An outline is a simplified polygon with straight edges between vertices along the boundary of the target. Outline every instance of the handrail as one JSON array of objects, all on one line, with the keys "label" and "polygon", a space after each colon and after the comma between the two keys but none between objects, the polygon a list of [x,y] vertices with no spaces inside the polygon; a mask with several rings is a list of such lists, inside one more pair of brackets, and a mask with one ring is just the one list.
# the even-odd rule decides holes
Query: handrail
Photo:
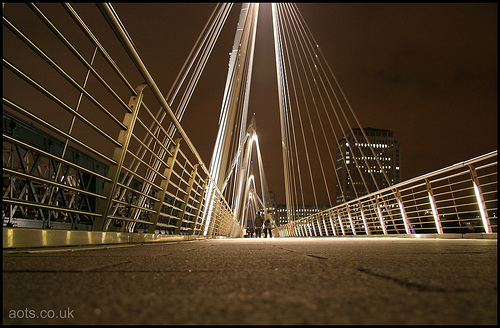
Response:
[{"label": "handrail", "polygon": [[497,233],[497,150],[486,154],[422,175],[344,203],[302,219],[290,222],[275,229],[275,234],[281,237],[320,236],[370,235],[448,233],[468,233],[472,232]]},{"label": "handrail", "polygon": [[[138,233],[142,232],[172,235],[195,235],[239,237],[243,233],[235,221],[231,208],[216,185],[197,150],[177,119],[111,4],[61,4],[53,3],[35,4],[9,3],[3,10],[3,22],[6,26],[3,57],[4,71],[3,152],[4,162],[3,215],[4,227]],[[211,193],[206,192],[208,183],[214,184]],[[148,109],[154,107],[160,108],[156,115]],[[209,219],[206,206],[214,208]],[[165,128],[171,124],[176,127],[175,132]],[[93,129],[85,129],[85,124]]]}]

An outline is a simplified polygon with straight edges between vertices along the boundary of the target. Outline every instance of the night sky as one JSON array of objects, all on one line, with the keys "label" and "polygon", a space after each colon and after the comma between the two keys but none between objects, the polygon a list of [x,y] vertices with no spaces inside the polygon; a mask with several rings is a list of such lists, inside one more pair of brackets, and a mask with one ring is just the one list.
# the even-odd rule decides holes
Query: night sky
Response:
[{"label": "night sky", "polygon": [[[477,156],[497,149],[497,3],[475,4],[460,3],[438,4],[370,4],[306,3],[298,7],[363,126],[392,130],[401,147],[403,181]],[[215,5],[204,3],[197,4],[113,4],[161,89],[168,90]],[[249,111],[256,113],[258,132],[269,188],[277,193],[277,202],[285,202],[280,191],[283,184],[277,88],[270,4],[261,4],[260,8]],[[235,4],[201,81],[181,123],[208,165],[214,144],[229,58],[241,4]]]},{"label": "night sky", "polygon": [[[462,3],[382,4],[309,3],[297,5],[338,80],[362,126],[392,130],[397,140],[401,143],[402,175],[405,180],[478,156],[497,149],[497,3],[474,4]],[[112,3],[114,8],[133,40],[140,54],[161,90],[166,95],[194,44],[215,7],[214,3]],[[271,8],[270,3],[260,5],[259,17],[249,109],[256,114],[257,128],[269,189],[276,193],[278,203],[284,203],[283,171]],[[233,8],[181,123],[208,167],[210,162],[216,136],[229,59],[242,3],[236,3]],[[75,4],[77,8],[95,4]]]}]

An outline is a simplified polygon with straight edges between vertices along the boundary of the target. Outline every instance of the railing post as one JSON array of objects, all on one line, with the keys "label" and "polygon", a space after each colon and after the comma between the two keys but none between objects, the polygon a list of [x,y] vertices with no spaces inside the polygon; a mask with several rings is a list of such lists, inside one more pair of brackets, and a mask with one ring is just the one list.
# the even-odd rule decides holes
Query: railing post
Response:
[{"label": "railing post", "polygon": [[127,106],[131,109],[131,113],[126,113],[124,118],[123,123],[127,128],[126,130],[121,130],[117,141],[121,144],[121,147],[116,147],[113,155],[113,159],[117,163],[109,166],[108,175],[112,182],[106,182],[104,186],[102,194],[107,197],[104,200],[100,202],[97,212],[102,216],[95,218],[92,228],[93,231],[103,231],[107,225],[108,218],[108,214],[112,205],[113,199],[121,170],[123,165],[126,154],[138,115],[143,96],[143,91],[147,84],[140,84],[136,89],[137,95],[132,95]]},{"label": "railing post", "polygon": [[[190,196],[193,186],[197,172],[197,171],[199,164],[195,164],[191,173],[187,188],[186,189],[186,194],[184,197],[184,201],[179,214],[179,219],[177,223],[177,228],[175,228],[174,233],[175,234],[179,234],[180,232],[186,211]],[[197,222],[193,222],[194,225]]]},{"label": "railing post", "polygon": [[[162,180],[161,185],[161,190],[158,195],[159,200],[154,206],[154,212],[151,218],[152,223],[148,228],[148,233],[154,233],[156,229],[157,225],[164,202],[166,193],[172,172],[175,165],[176,158],[180,147],[180,143],[183,138],[178,138],[172,146],[171,150],[172,156],[169,157],[167,161],[167,166],[164,171],[165,179]],[[179,232],[175,231],[173,232],[176,234]]]},{"label": "railing post", "polygon": [[214,199],[216,188],[216,187],[211,180],[210,182],[207,177],[207,181],[208,183],[206,186],[206,191],[209,191],[208,197],[204,200],[205,206],[203,217],[204,217],[203,224],[203,235],[208,236],[209,234],[209,230],[211,226],[211,220],[214,215],[213,214]]},{"label": "railing post", "polygon": [[485,209],[486,208],[485,206],[484,199],[482,195],[478,177],[477,172],[475,168],[472,164],[469,164],[469,168],[471,173],[471,176],[478,206],[480,211],[484,229],[486,233],[492,233],[492,230],[489,223]]},{"label": "railing post", "polygon": [[240,231],[243,231],[243,229],[237,221],[233,219],[233,217],[226,207],[224,213],[224,222],[226,231],[224,235],[232,237],[236,236],[236,233],[235,228],[239,228]]},{"label": "railing post", "polygon": [[318,215],[319,214],[315,214],[313,217],[314,221],[315,220],[318,227],[319,235],[322,236],[323,236],[320,224],[319,222],[320,218]]},{"label": "railing post", "polygon": [[[228,215],[226,215],[226,220],[227,220],[231,223],[230,225],[229,232],[229,236],[232,237],[242,237],[239,232],[240,231],[234,230],[238,228],[243,232],[244,228],[241,227],[239,223],[235,220],[234,220],[232,216]],[[228,212],[227,214],[229,214]]]},{"label": "railing post", "polygon": [[332,216],[336,215],[330,210],[328,211],[328,215],[332,229],[333,235],[336,236],[337,236],[336,228],[333,220],[332,217]]},{"label": "railing post", "polygon": [[324,215],[320,214],[323,224],[324,228],[325,228],[325,233],[327,237],[329,235],[327,226],[326,221]]},{"label": "railing post", "polygon": [[380,207],[379,198],[378,194],[375,198],[376,200],[377,213],[379,217],[380,222],[383,230],[384,234],[387,234],[387,232],[384,220],[383,219],[382,213]]},{"label": "railing post", "polygon": [[[210,196],[209,197],[209,202],[206,203],[212,208],[211,214],[210,212],[211,218],[207,217],[206,220],[209,220],[207,230],[207,236],[213,236],[215,228],[216,221],[219,214],[219,202],[216,198],[216,190],[217,189],[213,188]],[[207,224],[206,221],[205,224]]]},{"label": "railing post", "polygon": [[283,231],[284,230],[285,230],[287,234],[287,236],[292,237],[293,229],[294,231],[293,224],[289,223],[287,223],[284,227]]},{"label": "railing post", "polygon": [[411,234],[409,229],[409,225],[401,198],[400,190],[396,189],[396,196],[400,210],[405,228],[406,234]]},{"label": "railing post", "polygon": [[357,234],[355,229],[354,225],[350,211],[349,205],[346,205],[347,209],[347,213],[349,218],[350,223],[353,234],[355,235]]},{"label": "railing post", "polygon": [[[312,237],[314,233],[314,236],[316,236],[316,230],[314,224],[311,219],[307,218],[309,219],[306,219],[308,223],[309,233],[310,231],[310,236]],[[312,225],[312,229],[311,231],[311,227]]]},{"label": "railing post", "polygon": [[[216,202],[212,199],[209,204],[208,202],[207,204],[209,208],[210,206],[212,209],[211,214],[210,212],[210,217],[207,217],[206,220],[208,219],[209,221],[208,226],[206,226],[206,236],[210,236],[210,238],[213,234],[213,227],[215,219],[212,218],[215,217],[216,213],[216,204],[211,205],[213,204],[211,203]],[[207,225],[207,223],[205,220],[205,225]],[[212,190],[212,194],[213,196],[213,192]]]},{"label": "railing post", "polygon": [[439,216],[436,206],[433,193],[432,187],[430,182],[429,179],[425,179],[429,200],[432,210],[433,215],[435,222],[436,227],[438,234],[442,234],[443,232],[442,227]]},{"label": "railing post", "polygon": [[[195,220],[193,227],[190,232],[191,235],[195,234],[196,228],[197,223],[198,225],[198,220],[200,219],[200,215],[201,209],[203,205],[204,201],[204,197],[206,189],[207,183],[208,183],[208,179],[207,177],[204,181],[202,188],[201,186],[201,191],[199,199],[199,202],[196,209]],[[203,230],[201,227],[202,226],[202,222],[200,222],[200,229]]]},{"label": "railing post", "polygon": [[343,235],[345,236],[345,232],[341,217],[339,212],[337,208],[337,215],[339,222],[341,228],[342,234]]},{"label": "railing post", "polygon": [[221,210],[220,205],[218,200],[215,200],[216,204],[214,205],[214,209],[210,224],[211,234],[212,237],[218,235],[219,235],[220,230],[221,226]]},{"label": "railing post", "polygon": [[323,235],[320,223],[321,218],[318,213],[317,215],[316,213],[315,218],[318,228],[319,234],[320,236],[324,236]]},{"label": "railing post", "polygon": [[365,229],[366,235],[370,235],[371,234],[367,224],[363,209],[361,202],[359,202],[360,210],[364,225]]}]

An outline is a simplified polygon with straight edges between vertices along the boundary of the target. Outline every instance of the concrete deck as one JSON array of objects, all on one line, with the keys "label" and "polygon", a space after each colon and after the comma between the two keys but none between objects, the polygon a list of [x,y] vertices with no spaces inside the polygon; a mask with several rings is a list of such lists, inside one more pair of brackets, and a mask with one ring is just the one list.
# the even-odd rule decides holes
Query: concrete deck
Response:
[{"label": "concrete deck", "polygon": [[99,246],[29,252],[3,251],[3,324],[289,324],[497,324],[497,239],[366,238],[320,238],[226,239],[115,246]]}]

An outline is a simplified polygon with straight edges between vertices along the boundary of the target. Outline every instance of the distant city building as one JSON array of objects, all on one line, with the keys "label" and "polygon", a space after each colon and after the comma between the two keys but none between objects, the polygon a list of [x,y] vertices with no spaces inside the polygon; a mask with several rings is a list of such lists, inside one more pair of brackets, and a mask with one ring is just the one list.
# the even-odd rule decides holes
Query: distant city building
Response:
[{"label": "distant city building", "polygon": [[[273,215],[276,225],[279,226],[283,225],[289,222],[288,219],[289,217],[293,220],[297,220],[311,215],[318,212],[323,211],[331,207],[327,205],[320,205],[317,209],[315,205],[306,205],[303,207],[296,208],[292,214],[288,216],[287,209],[285,204],[276,204],[275,195],[273,191],[269,191],[270,197],[270,207],[268,207],[268,212]],[[259,211],[263,214],[263,210]]]},{"label": "distant city building", "polygon": [[328,209],[331,208],[327,205],[322,205],[317,207],[314,205],[306,205],[303,207],[296,208],[293,213],[288,217],[288,212],[285,204],[277,204],[275,208],[275,220],[277,225],[279,226],[289,223],[288,219],[289,217],[293,220],[298,220],[300,219]]},{"label": "distant city building", "polygon": [[[355,187],[358,197],[377,191],[377,187],[374,181],[374,178],[380,190],[388,186],[388,183],[373,154],[369,146],[370,143],[376,154],[391,183],[394,184],[401,182],[401,166],[400,145],[398,141],[394,139],[394,133],[389,130],[370,128],[364,128],[365,135],[369,139],[369,143],[364,137],[361,129],[356,128],[346,132],[346,138],[339,139],[339,147],[336,151],[336,167],[340,182],[336,184],[336,196],[337,204],[344,203],[343,194],[346,202],[356,198]],[[366,187],[363,181],[362,176],[366,183]]]},{"label": "distant city building", "polygon": [[273,191],[269,191],[269,196],[270,200],[269,201],[272,207],[275,207],[276,203],[275,197],[275,193]]}]

